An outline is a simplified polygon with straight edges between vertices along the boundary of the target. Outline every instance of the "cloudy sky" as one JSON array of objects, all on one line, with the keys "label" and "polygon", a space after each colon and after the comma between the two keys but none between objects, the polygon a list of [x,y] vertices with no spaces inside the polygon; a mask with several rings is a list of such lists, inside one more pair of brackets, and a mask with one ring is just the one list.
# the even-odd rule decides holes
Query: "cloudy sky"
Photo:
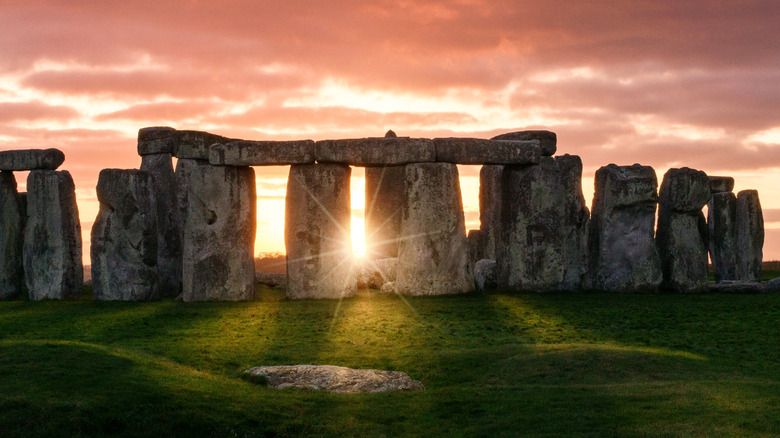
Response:
[{"label": "cloudy sky", "polygon": [[[607,163],[652,165],[661,177],[668,168],[686,166],[736,178],[736,190],[758,188],[767,224],[765,259],[780,259],[780,2],[773,0],[741,1],[557,1],[493,0],[427,1],[377,0],[369,2],[334,1],[45,1],[0,1],[0,149],[56,147],[67,153],[64,168],[74,176],[86,239],[98,208],[94,190],[100,168],[140,166],[134,141],[139,127],[159,125],[202,130],[242,139],[319,139],[382,136],[389,128],[404,136],[488,136],[517,129],[549,129],[558,133],[558,152],[581,155],[584,165],[584,193],[591,199],[595,169]],[[281,214],[287,168],[258,168],[259,224],[257,251],[282,251]],[[461,167],[468,227],[479,227],[476,200],[478,167]],[[360,171],[356,168],[352,194],[361,196]],[[362,202],[355,200],[356,223],[360,224]]]}]

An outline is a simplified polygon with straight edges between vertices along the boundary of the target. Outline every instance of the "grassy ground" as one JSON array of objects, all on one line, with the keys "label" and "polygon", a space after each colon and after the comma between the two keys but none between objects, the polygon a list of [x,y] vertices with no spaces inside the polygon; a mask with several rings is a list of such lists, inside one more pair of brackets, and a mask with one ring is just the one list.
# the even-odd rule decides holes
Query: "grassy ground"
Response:
[{"label": "grassy ground", "polygon": [[[91,301],[88,296],[73,302],[0,301],[0,436],[519,436],[778,436],[780,424],[780,295],[477,294],[464,296],[406,298],[368,294],[342,301],[287,301],[279,290],[262,289],[261,301],[237,303],[120,303]],[[241,372],[253,365],[312,363],[405,371],[426,385],[425,392],[343,395],[264,388],[240,379]]]}]

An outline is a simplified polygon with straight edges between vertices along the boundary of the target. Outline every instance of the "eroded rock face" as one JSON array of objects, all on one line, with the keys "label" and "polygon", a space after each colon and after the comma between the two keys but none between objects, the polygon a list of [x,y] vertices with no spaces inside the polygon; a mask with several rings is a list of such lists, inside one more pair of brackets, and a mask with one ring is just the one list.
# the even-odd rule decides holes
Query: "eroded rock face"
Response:
[{"label": "eroded rock face", "polygon": [[254,243],[256,232],[256,191],[254,170],[250,167],[237,167],[198,165],[189,169],[189,182],[183,244],[182,297],[184,301],[202,301],[206,300],[223,301],[248,300],[255,298],[254,277]]},{"label": "eroded rock face", "polygon": [[398,293],[408,295],[432,295],[462,293],[474,290],[474,286],[469,255],[457,168],[455,164],[443,163],[417,163],[405,166],[405,199],[399,247],[399,262],[395,287]]},{"label": "eroded rock face", "polygon": [[31,149],[29,150],[18,150],[0,151],[0,171],[16,171],[39,170],[56,170],[64,161],[65,157],[63,152],[57,149]]},{"label": "eroded rock face", "polygon": [[404,166],[382,166],[365,168],[365,230],[367,250],[367,258],[385,258],[398,256],[398,239],[400,235],[401,220],[404,197]]},{"label": "eroded rock face", "polygon": [[390,136],[358,139],[324,140],[316,142],[315,149],[315,156],[318,163],[336,163],[363,166],[389,166],[420,162],[433,162],[436,158],[436,149],[432,140],[428,139]]},{"label": "eroded rock face", "polygon": [[472,263],[473,263],[484,258],[483,253],[483,249],[482,234],[481,230],[468,230],[467,237],[467,241],[469,249],[469,256]]},{"label": "eroded rock face", "polygon": [[706,290],[708,269],[708,229],[702,210],[710,198],[710,181],[704,172],[688,168],[668,169],[663,179],[659,195],[659,211],[656,242],[661,262],[663,274],[662,288],[679,292],[700,292]]},{"label": "eroded rock face", "polygon": [[149,173],[152,179],[155,197],[156,211],[155,215],[156,219],[158,257],[157,264],[159,279],[159,290],[163,297],[174,297],[178,295],[181,288],[182,248],[182,238],[183,218],[179,206],[176,180],[172,164],[172,155],[167,153],[143,155],[140,169]]},{"label": "eroded rock face", "polygon": [[357,288],[362,289],[367,288],[379,290],[385,283],[394,281],[396,277],[398,258],[389,258],[371,260],[367,258],[356,264]]},{"label": "eroded rock face", "polygon": [[491,140],[472,138],[436,138],[432,140],[436,147],[436,161],[460,164],[525,164],[538,163],[541,156],[540,142],[536,140],[521,141],[517,140]]},{"label": "eroded rock face", "polygon": [[291,165],[287,186],[285,228],[285,242],[287,257],[287,273],[288,277],[287,296],[294,299],[311,298],[342,298],[356,295],[356,281],[351,244],[350,225],[351,218],[350,189],[351,168],[342,164]]},{"label": "eroded rock face", "polygon": [[250,141],[242,140],[223,144],[215,144],[210,147],[209,163],[213,165],[248,166],[303,164],[315,164],[315,143],[310,140],[288,141]]},{"label": "eroded rock face", "polygon": [[100,203],[100,208],[91,232],[91,249],[93,293],[97,300],[145,301],[158,299],[160,295],[158,279],[158,258],[157,207],[152,174],[141,170],[105,169],[100,172],[97,188],[97,196]]},{"label": "eroded rock face", "polygon": [[24,282],[24,275],[22,259],[23,249],[24,226],[26,218],[26,209],[17,190],[17,184],[13,173],[9,171],[0,171],[0,299],[10,299],[18,297],[21,293]]},{"label": "eroded rock face", "polygon": [[525,131],[518,131],[499,135],[492,138],[494,140],[511,140],[526,141],[537,140],[540,142],[541,152],[541,156],[553,156],[557,149],[557,136],[554,132],[543,130],[529,130]]},{"label": "eroded rock face", "polygon": [[178,213],[180,220],[180,228],[181,236],[180,241],[183,242],[184,230],[187,214],[189,192],[190,176],[193,170],[199,166],[207,166],[208,162],[203,160],[185,159],[179,158],[176,165],[174,175],[176,187]]},{"label": "eroded rock face", "polygon": [[480,291],[491,290],[497,288],[496,275],[496,270],[497,264],[495,260],[483,259],[476,262],[474,266],[474,277],[476,289]]},{"label": "eroded rock face", "polygon": [[496,256],[496,245],[501,236],[501,211],[502,207],[501,198],[502,194],[501,189],[501,179],[504,166],[500,165],[483,165],[480,171],[479,202],[480,218],[480,231],[482,244],[481,257],[495,260]]},{"label": "eroded rock face", "polygon": [[579,181],[582,167],[579,157],[567,156],[555,158],[543,157],[540,164],[535,166],[505,166],[502,179],[502,198],[501,237],[498,242],[496,253],[498,286],[502,288],[539,291],[581,289],[586,268],[586,243],[588,215]]},{"label": "eroded rock face", "polygon": [[737,193],[736,212],[736,233],[737,255],[737,279],[743,281],[759,282],[761,278],[761,271],[763,255],[764,231],[763,215],[757,190],[744,190]]},{"label": "eroded rock face", "polygon": [[201,131],[185,130],[176,131],[175,141],[176,143],[176,149],[174,155],[178,158],[182,158],[208,161],[209,159],[211,145],[218,144],[225,144],[236,140],[210,133]]},{"label": "eroded rock face", "polygon": [[152,154],[172,154],[176,152],[178,136],[176,130],[170,127],[146,127],[139,130],[138,135],[137,148],[138,154],[142,156]]},{"label": "eroded rock face", "polygon": [[709,182],[710,190],[712,194],[717,193],[732,192],[735,184],[734,178],[730,177],[722,176],[709,176]]},{"label": "eroded rock face", "polygon": [[28,218],[25,230],[23,256],[26,282],[31,300],[73,298],[81,293],[83,278],[81,231],[73,181],[68,171],[34,170],[29,173],[27,183],[27,214]]},{"label": "eroded rock face", "polygon": [[590,288],[621,292],[651,292],[657,290],[663,278],[660,261],[654,240],[655,213],[657,205],[657,180],[654,170],[650,167],[636,164],[632,166],[619,166],[612,164],[599,169],[595,176],[595,192],[588,239],[589,243]]},{"label": "eroded rock face", "polygon": [[735,193],[729,192],[713,193],[708,205],[709,251],[711,258],[716,281],[737,279],[736,209],[737,201]]},{"label": "eroded rock face", "polygon": [[404,372],[366,369],[353,369],[344,367],[324,365],[291,365],[287,366],[272,366],[254,367],[244,372],[254,378],[262,377],[268,386],[281,389],[293,387],[335,393],[372,393],[392,391],[415,390],[425,390],[424,386],[418,381],[413,380]]}]

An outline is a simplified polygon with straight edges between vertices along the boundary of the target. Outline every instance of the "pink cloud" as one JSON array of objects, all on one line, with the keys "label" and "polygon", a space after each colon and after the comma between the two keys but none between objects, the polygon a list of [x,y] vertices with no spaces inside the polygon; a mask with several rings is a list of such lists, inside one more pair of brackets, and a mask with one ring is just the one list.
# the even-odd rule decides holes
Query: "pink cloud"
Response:
[{"label": "pink cloud", "polygon": [[59,105],[49,105],[37,100],[23,102],[0,102],[0,123],[20,121],[51,120],[58,120],[63,121],[75,118],[79,115],[78,111],[71,107]]}]

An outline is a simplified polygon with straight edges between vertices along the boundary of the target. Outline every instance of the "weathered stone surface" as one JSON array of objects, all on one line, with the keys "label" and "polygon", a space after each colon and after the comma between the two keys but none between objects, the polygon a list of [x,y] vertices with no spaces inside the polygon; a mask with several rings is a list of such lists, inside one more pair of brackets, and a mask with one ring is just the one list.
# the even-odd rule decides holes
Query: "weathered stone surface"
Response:
[{"label": "weathered stone surface", "polygon": [[491,290],[497,288],[496,275],[497,264],[495,260],[485,259],[481,259],[474,264],[474,270],[473,274],[475,282],[476,289],[480,291]]},{"label": "weathered stone surface", "polygon": [[395,281],[398,263],[398,258],[385,258],[372,260],[367,258],[356,264],[357,286],[360,289],[366,288],[379,289],[387,282]]},{"label": "weathered stone surface", "polygon": [[202,131],[183,130],[181,131],[176,131],[176,150],[174,154],[177,158],[182,158],[202,160],[209,160],[211,145],[219,143],[224,144],[239,140],[232,139]]},{"label": "weathered stone surface", "polygon": [[421,382],[412,379],[404,372],[367,369],[353,369],[339,366],[321,365],[291,365],[287,366],[269,366],[255,367],[245,371],[249,378],[262,378],[264,383],[271,387],[280,389],[294,387],[334,393],[374,393],[392,391],[421,390],[425,389]]},{"label": "weathered stone surface", "polygon": [[39,170],[55,170],[64,162],[65,158],[64,153],[57,149],[40,149],[18,150],[0,151],[0,171],[16,171]]},{"label": "weathered stone surface", "polygon": [[554,132],[543,130],[529,130],[525,131],[518,131],[499,135],[492,138],[494,140],[508,140],[527,141],[536,140],[540,141],[541,153],[542,156],[553,156],[557,149],[557,136]]},{"label": "weathered stone surface", "polygon": [[717,193],[728,192],[732,192],[735,184],[734,178],[730,177],[722,176],[709,176],[709,187],[712,194]]},{"label": "weathered stone surface", "polygon": [[766,292],[773,293],[780,292],[780,277],[776,277],[776,278],[771,279],[764,284],[764,288]]},{"label": "weathered stone surface", "polygon": [[73,298],[82,293],[83,277],[81,230],[73,180],[67,171],[41,170],[34,170],[29,173],[27,183],[27,221],[25,232],[23,254],[26,282],[31,300]]},{"label": "weathered stone surface", "polygon": [[182,249],[182,237],[184,217],[179,207],[179,196],[177,192],[177,185],[170,153],[163,154],[152,154],[142,156],[141,171],[147,171],[151,175],[156,202],[157,238],[157,246],[158,250],[157,267],[159,278],[159,291],[163,297],[176,297],[181,289]]},{"label": "weathered stone surface", "polygon": [[511,164],[530,164],[539,162],[541,155],[540,141],[536,140],[523,141],[501,140],[492,140],[472,138],[437,138],[433,139],[436,148],[436,161],[460,164],[496,164],[500,165]]},{"label": "weathered stone surface", "polygon": [[731,191],[714,193],[709,201],[708,206],[709,250],[716,281],[737,279],[737,253],[736,230],[736,195]]},{"label": "weathered stone surface", "polygon": [[590,287],[602,290],[624,292],[649,292],[657,290],[662,280],[661,262],[654,241],[654,227],[657,202],[657,179],[654,170],[648,166],[619,166],[611,164],[599,169],[595,176],[595,192],[588,239],[589,243]]},{"label": "weathered stone surface", "polygon": [[418,163],[405,166],[405,199],[399,247],[399,263],[395,286],[398,293],[408,295],[430,295],[462,293],[475,290],[465,230],[465,223],[456,164],[444,163]]},{"label": "weathered stone surface", "polygon": [[366,256],[370,259],[376,258],[397,257],[404,197],[404,166],[382,166],[365,168],[365,231],[367,251]]},{"label": "weathered stone surface", "polygon": [[659,191],[659,211],[656,238],[656,243],[661,262],[663,277],[661,288],[679,292],[700,292],[706,290],[708,270],[708,230],[702,209],[710,197],[709,179],[704,172],[685,167],[669,169],[665,175]]},{"label": "weathered stone surface", "polygon": [[396,285],[395,287],[395,282],[391,281],[389,281],[382,285],[381,290],[380,288],[380,293],[385,294],[396,294],[397,292]]},{"label": "weathered stone surface", "polygon": [[767,291],[764,285],[760,282],[744,281],[725,280],[718,283],[708,285],[707,290],[713,293],[724,293],[747,294],[753,294],[764,293]]},{"label": "weathered stone surface", "polygon": [[100,203],[100,209],[91,231],[91,271],[94,297],[99,300],[145,301],[157,299],[161,296],[158,285],[158,259],[157,206],[155,196],[153,179],[150,173],[139,170],[105,169],[100,172],[97,187],[97,196]]},{"label": "weathered stone surface", "polygon": [[357,139],[327,140],[315,142],[315,156],[318,163],[339,163],[360,166],[385,166],[421,162],[432,162],[436,160],[436,148],[432,140],[403,137],[369,137],[371,138]]},{"label": "weathered stone surface", "polygon": [[178,158],[174,174],[177,197],[177,205],[180,222],[181,240],[183,243],[184,227],[187,213],[190,176],[193,170],[199,166],[205,166],[209,165],[207,161],[202,160],[186,159]]},{"label": "weathered stone surface", "polygon": [[260,284],[275,288],[282,288],[286,287],[287,279],[287,275],[282,273],[260,272],[255,272],[255,280],[256,284]]},{"label": "weathered stone surface", "polygon": [[581,289],[585,270],[586,239],[588,216],[578,179],[581,174],[581,161],[575,155],[557,158],[543,157],[539,165],[509,166],[504,167],[502,182],[502,212],[500,229],[502,233],[496,249],[498,287],[521,290],[544,291],[565,289],[574,290]]},{"label": "weathered stone surface", "polygon": [[760,281],[763,255],[764,231],[763,215],[757,190],[743,190],[737,194],[735,227],[737,248],[737,279],[744,281]]},{"label": "weathered stone surface", "polygon": [[240,167],[199,165],[191,168],[189,174],[188,201],[183,243],[182,295],[183,301],[224,300],[249,300],[255,297],[253,248],[256,235],[256,196],[255,175],[252,167]]},{"label": "weathered stone surface", "polygon": [[176,130],[170,127],[146,127],[140,129],[138,133],[137,148],[138,154],[142,156],[152,154],[171,154],[175,153],[178,139],[178,135]]},{"label": "weathered stone surface", "polygon": [[288,278],[287,297],[295,299],[308,298],[341,298],[356,295],[356,282],[351,245],[350,224],[351,219],[350,186],[351,169],[346,165],[336,164],[291,165],[287,186],[285,228],[285,239]]},{"label": "weathered stone surface", "polygon": [[26,209],[17,190],[17,183],[13,173],[9,171],[0,171],[0,299],[9,299],[16,298],[21,294],[24,282],[24,276],[22,259],[23,249],[24,227],[26,216]]},{"label": "weathered stone surface", "polygon": [[501,215],[502,205],[501,200],[502,192],[501,179],[504,166],[498,165],[483,165],[480,171],[479,202],[480,218],[480,226],[482,245],[481,258],[496,259],[496,248],[497,242],[501,237]]},{"label": "weathered stone surface", "polygon": [[467,237],[467,241],[469,249],[469,257],[472,264],[479,260],[484,259],[483,253],[483,249],[482,234],[480,230],[468,230]]},{"label": "weathered stone surface", "polygon": [[213,165],[247,166],[306,164],[313,164],[315,160],[315,144],[312,140],[290,141],[243,141],[235,141],[225,144],[215,144],[210,147],[209,162]]}]

